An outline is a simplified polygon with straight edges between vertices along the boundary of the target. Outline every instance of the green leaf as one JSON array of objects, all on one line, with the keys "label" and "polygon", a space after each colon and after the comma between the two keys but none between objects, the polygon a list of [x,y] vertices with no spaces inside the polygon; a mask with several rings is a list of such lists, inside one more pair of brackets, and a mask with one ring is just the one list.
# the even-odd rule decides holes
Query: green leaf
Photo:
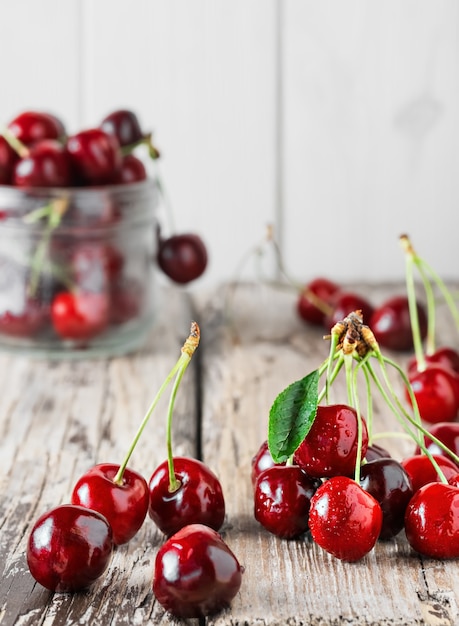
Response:
[{"label": "green leaf", "polygon": [[317,412],[319,372],[315,370],[302,379],[291,384],[278,395],[272,404],[269,415],[268,438],[269,449],[275,463],[279,463],[287,461],[295,451],[308,433],[314,421]]}]

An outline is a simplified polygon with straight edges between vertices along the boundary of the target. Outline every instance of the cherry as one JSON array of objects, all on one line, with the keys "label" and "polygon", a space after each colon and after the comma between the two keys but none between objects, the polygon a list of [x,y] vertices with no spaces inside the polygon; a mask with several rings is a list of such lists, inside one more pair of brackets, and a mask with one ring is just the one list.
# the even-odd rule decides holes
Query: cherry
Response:
[{"label": "cherry", "polygon": [[[258,476],[265,470],[278,464],[275,464],[269,449],[267,440],[265,440],[260,446],[256,454],[252,457],[251,464],[251,481],[254,489]],[[285,463],[280,464],[285,466]]]},{"label": "cherry", "polygon": [[72,174],[71,167],[68,155],[64,147],[58,142],[54,140],[43,140],[36,143],[28,150],[28,154],[15,163],[12,177],[12,181],[15,186],[23,188],[26,187],[64,187],[72,185]]},{"label": "cherry", "polygon": [[119,109],[121,110],[114,111],[105,117],[100,124],[100,128],[105,132],[116,137],[119,143],[119,145],[123,147],[132,145],[142,140],[144,136],[137,116],[133,111],[125,109]]},{"label": "cherry", "polygon": [[405,533],[411,547],[417,552],[430,558],[443,559],[455,558],[459,557],[459,488],[454,486],[436,482],[427,484],[416,492],[408,505],[405,516]]},{"label": "cherry", "polygon": [[103,574],[109,564],[113,549],[112,530],[104,516],[97,512],[80,506],[66,504],[55,507],[41,516],[35,523],[29,536],[27,546],[27,561],[30,572],[36,581],[49,590],[60,592],[74,592],[87,588]]},{"label": "cherry", "polygon": [[369,462],[377,459],[386,458],[391,458],[392,455],[384,448],[377,444],[372,443],[374,444],[368,445],[367,450],[365,456],[366,461]]},{"label": "cherry", "polygon": [[102,463],[91,468],[82,476],[77,481],[72,492],[71,499],[72,504],[83,506],[101,513],[108,520],[113,532],[113,540],[116,545],[124,544],[134,537],[143,524],[148,511],[149,497],[148,486],[144,478],[138,473],[127,468],[124,470],[122,479],[119,483],[115,481],[119,466],[111,463]]},{"label": "cherry", "polygon": [[[459,456],[459,422],[438,422],[429,428],[429,433],[445,445],[452,452]],[[437,443],[436,443],[426,435],[424,437],[424,442],[427,449],[432,455],[444,455],[445,453]],[[420,447],[416,445],[415,454],[420,454]]]},{"label": "cherry", "polygon": [[379,458],[365,464],[361,467],[360,480],[360,485],[378,501],[382,510],[383,519],[379,539],[386,540],[395,536],[404,528],[404,517],[406,508],[413,494],[413,489],[410,478],[401,463],[391,458]]},{"label": "cherry", "polygon": [[309,526],[312,537],[316,543],[328,552],[339,559],[352,562],[363,558],[374,546],[381,532],[383,517],[381,507],[375,498],[352,479],[344,476],[335,476],[324,482],[317,490],[311,500],[309,519]]},{"label": "cherry", "polygon": [[12,176],[14,167],[19,158],[17,153],[10,145],[4,137],[0,134],[0,184],[8,185],[12,184]]},{"label": "cherry", "polygon": [[157,261],[160,268],[172,281],[181,284],[186,284],[200,277],[204,272],[206,268],[208,260],[207,250],[205,245],[201,238],[196,234],[187,233],[174,235],[168,238],[159,238],[157,254]]},{"label": "cherry", "polygon": [[110,285],[110,323],[117,325],[122,324],[134,319],[138,318],[141,313],[144,300],[144,291],[141,282],[130,279],[129,280],[121,279]]},{"label": "cherry", "polygon": [[339,292],[339,287],[336,283],[326,278],[320,277],[309,282],[301,292],[297,301],[297,311],[301,319],[315,325],[324,325],[326,315],[332,311],[332,307],[331,303],[333,296]]},{"label": "cherry", "polygon": [[64,339],[85,340],[95,337],[101,333],[106,329],[109,318],[109,296],[105,293],[97,293],[81,291],[72,292],[64,291],[56,295],[51,306],[51,315],[53,326],[58,335]]},{"label": "cherry", "polygon": [[166,541],[156,555],[152,588],[157,600],[165,609],[175,616],[181,618],[203,617],[214,614],[228,607],[240,588],[242,580],[243,568],[232,551],[217,532],[207,526],[199,524],[192,524],[183,528]]},{"label": "cherry", "polygon": [[[416,454],[402,460],[401,464],[410,478],[414,493],[423,486],[431,482],[439,482],[440,478],[434,466],[428,457],[424,454]],[[458,472],[457,467],[453,461],[446,457],[441,455],[432,455],[434,459],[444,474],[447,480],[451,477],[455,476]]]},{"label": "cherry", "polygon": [[100,243],[80,243],[72,252],[70,259],[70,264],[75,285],[80,289],[86,292],[102,293],[108,288],[109,280],[109,276],[114,279],[121,270],[123,259],[116,249],[108,245]]},{"label": "cherry", "polygon": [[264,470],[258,477],[255,487],[254,502],[254,517],[267,530],[280,538],[291,539],[299,536],[308,530],[308,523],[310,503],[312,497],[320,483],[310,477],[300,468],[294,465],[277,465]]},{"label": "cherry", "polygon": [[[333,405],[318,405],[315,419],[307,435],[294,454],[294,460],[308,475],[318,478],[335,476],[339,475],[350,476],[354,474],[357,458],[358,436],[358,418],[356,410],[352,407],[342,404]],[[362,429],[362,442],[359,461],[365,457],[368,444],[368,433],[365,420],[361,417]]]},{"label": "cherry", "polygon": [[101,185],[115,183],[120,173],[122,159],[120,147],[117,138],[98,128],[91,128],[72,135],[67,140],[66,146],[72,165],[81,184],[86,185]]},{"label": "cherry", "polygon": [[[416,400],[420,415],[423,420],[429,423],[433,423],[445,421],[451,421],[456,418],[458,411],[459,387],[459,380],[458,375],[442,365],[431,365],[424,370],[412,373],[409,375],[412,391]],[[407,388],[405,388],[405,394],[407,399],[411,404],[411,400]]]},{"label": "cherry", "polygon": [[121,166],[117,181],[118,184],[130,184],[142,181],[147,179],[147,172],[144,164],[139,158],[132,154],[127,154],[122,157]]},{"label": "cherry", "polygon": [[17,311],[7,308],[0,312],[0,333],[20,338],[29,338],[37,335],[46,325],[49,321],[49,307],[37,299],[31,298],[26,298],[21,311]]},{"label": "cherry", "polygon": [[[413,349],[413,340],[408,299],[406,296],[394,296],[376,308],[368,323],[376,338],[380,345],[385,348],[396,351],[407,351]],[[421,339],[425,339],[427,332],[427,315],[424,307],[418,302],[417,307]]]},{"label": "cherry", "polygon": [[64,138],[65,134],[65,127],[61,120],[54,115],[46,112],[36,111],[25,111],[16,116],[8,125],[8,129],[21,143],[28,146],[34,143],[45,139],[60,140]]},{"label": "cherry", "polygon": [[223,523],[225,516],[225,503],[221,485],[216,475],[202,462],[194,458],[180,457],[174,457],[173,461],[175,478],[179,485],[174,489],[170,489],[169,463],[165,460],[153,473],[149,482],[150,501],[149,506],[149,516],[163,533],[169,536],[188,524],[197,523],[205,524],[218,531]]},{"label": "cherry", "polygon": [[[432,354],[425,354],[424,357],[427,367],[433,364],[437,365],[441,365],[456,373],[459,373],[459,353],[452,348],[444,346],[435,350]],[[416,357],[412,357],[408,362],[407,367],[407,371],[409,374],[418,370]]]},{"label": "cherry", "polygon": [[367,299],[360,295],[352,292],[342,291],[334,293],[331,299],[332,312],[324,318],[324,324],[327,329],[331,329],[335,324],[342,321],[351,312],[360,310],[362,318],[365,323],[370,319],[374,311],[374,307]]}]

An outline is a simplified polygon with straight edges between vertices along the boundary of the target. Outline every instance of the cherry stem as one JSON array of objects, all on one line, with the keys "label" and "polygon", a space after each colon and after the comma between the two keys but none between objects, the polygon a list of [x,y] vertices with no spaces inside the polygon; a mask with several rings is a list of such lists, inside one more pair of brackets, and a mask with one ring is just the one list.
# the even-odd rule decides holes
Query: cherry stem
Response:
[{"label": "cherry stem", "polygon": [[[357,433],[357,441],[356,458],[354,480],[360,484],[361,455],[362,455],[363,425],[357,386],[357,379],[358,367],[354,368],[352,367],[353,363],[353,355],[349,355],[345,358],[349,363],[349,368],[346,372],[352,379],[352,389],[353,405],[356,411],[357,417],[357,424],[358,428]],[[366,361],[361,360],[362,366]]]},{"label": "cherry stem", "polygon": [[413,269],[414,259],[415,254],[407,235],[400,236],[400,242],[405,253],[405,258],[406,262],[405,266],[406,284],[407,293],[414,350],[418,371],[424,371],[426,367],[426,361],[422,344],[417,306],[416,294]]},{"label": "cherry stem", "polygon": [[29,151],[28,147],[19,140],[15,136],[7,127],[2,127],[0,130],[1,134],[10,146],[18,155],[21,158],[27,157],[29,155]]},{"label": "cherry stem", "polygon": [[[159,389],[145,415],[133,439],[126,455],[114,479],[115,484],[121,485],[123,481],[123,475],[132,454],[148,422],[164,391],[176,374],[182,370],[182,376],[194,353],[199,344],[200,336],[200,330],[197,322],[192,322],[190,333],[181,350],[181,355],[166,377]],[[168,443],[170,438],[168,434]]]},{"label": "cherry stem", "polygon": [[459,312],[453,297],[450,292],[446,285],[439,275],[435,271],[427,262],[423,260],[422,263],[423,267],[428,271],[436,285],[442,294],[445,301],[449,309],[451,315],[456,325],[456,327],[459,331]]},{"label": "cherry stem", "polygon": [[48,206],[38,208],[25,216],[23,221],[28,224],[33,224],[43,217],[47,217],[47,224],[42,237],[37,246],[31,261],[31,276],[28,288],[29,296],[34,297],[38,286],[40,275],[43,269],[46,257],[48,253],[50,241],[54,230],[60,225],[62,218],[66,211],[69,205],[68,197],[54,199]]}]

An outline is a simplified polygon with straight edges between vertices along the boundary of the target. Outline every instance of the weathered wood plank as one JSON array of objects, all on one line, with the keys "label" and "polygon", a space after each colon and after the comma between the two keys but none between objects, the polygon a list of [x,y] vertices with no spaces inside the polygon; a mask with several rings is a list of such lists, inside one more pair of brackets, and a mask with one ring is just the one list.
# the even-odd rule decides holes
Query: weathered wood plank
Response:
[{"label": "weathered wood plank", "polygon": [[[203,458],[221,477],[227,502],[228,515],[224,533],[226,539],[246,568],[242,587],[230,610],[208,621],[213,626],[301,626],[306,625],[323,626],[333,624],[372,625],[459,624],[457,562],[443,562],[421,558],[411,550],[402,532],[395,540],[377,544],[374,550],[360,562],[349,564],[330,557],[309,539],[284,541],[269,535],[254,519],[250,468],[251,458],[267,435],[268,412],[274,398],[286,385],[300,378],[320,364],[328,356],[328,343],[324,342],[322,330],[305,327],[295,316],[295,294],[252,285],[241,286],[235,292],[228,311],[223,312],[225,300],[214,295],[204,296],[197,306],[206,313],[206,324],[202,323],[203,341]],[[382,402],[378,400],[375,418],[375,431],[400,430],[395,419]],[[414,445],[405,439],[388,439],[380,440],[398,459],[411,452]],[[371,291],[373,301],[380,301],[397,287]],[[335,394],[336,401],[346,401],[344,383],[340,382]],[[400,393],[403,386],[396,375],[394,381]],[[391,354],[403,364],[406,358]],[[233,329],[240,331],[236,342]]]},{"label": "weathered wood plank", "polygon": [[[188,334],[192,317],[187,296],[177,291],[163,293],[162,312],[145,348],[137,354],[108,360],[46,362],[8,355],[0,355],[0,435],[1,441],[0,464],[0,561],[4,569],[0,582],[0,622],[2,626],[44,624],[56,626],[78,624],[104,625],[113,624],[161,624],[165,626],[176,623],[155,602],[151,586],[155,553],[164,539],[148,517],[137,536],[129,544],[118,547],[106,575],[87,592],[75,595],[50,593],[34,582],[26,566],[25,549],[29,530],[37,517],[51,507],[68,501],[73,484],[80,475],[93,464],[105,461],[121,463],[140,422],[164,379],[179,356],[181,347]],[[166,458],[165,419],[168,397],[167,392],[160,402],[128,465],[143,474],[147,480],[157,465]],[[192,363],[184,378],[177,398],[174,422],[175,453],[196,455],[197,407]]]}]

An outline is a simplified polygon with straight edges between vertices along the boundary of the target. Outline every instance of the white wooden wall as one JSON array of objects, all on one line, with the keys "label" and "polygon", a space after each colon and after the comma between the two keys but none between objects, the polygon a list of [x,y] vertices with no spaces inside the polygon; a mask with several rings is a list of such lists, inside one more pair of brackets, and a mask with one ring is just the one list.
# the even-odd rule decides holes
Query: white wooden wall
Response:
[{"label": "white wooden wall", "polygon": [[[160,167],[174,211],[177,230],[200,232],[209,247],[210,266],[200,285],[213,285],[234,276],[241,256],[263,238],[267,224],[274,223],[289,273],[303,281],[320,274],[340,280],[377,280],[403,277],[404,264],[397,237],[407,231],[417,248],[446,279],[459,277],[459,3],[455,0],[126,0],[0,0],[0,120],[5,121],[26,108],[49,109],[62,117],[71,131],[97,124],[105,114],[119,107],[134,108],[146,128],[153,129],[162,156]],[[254,275],[256,263],[250,263],[244,275]]]}]

